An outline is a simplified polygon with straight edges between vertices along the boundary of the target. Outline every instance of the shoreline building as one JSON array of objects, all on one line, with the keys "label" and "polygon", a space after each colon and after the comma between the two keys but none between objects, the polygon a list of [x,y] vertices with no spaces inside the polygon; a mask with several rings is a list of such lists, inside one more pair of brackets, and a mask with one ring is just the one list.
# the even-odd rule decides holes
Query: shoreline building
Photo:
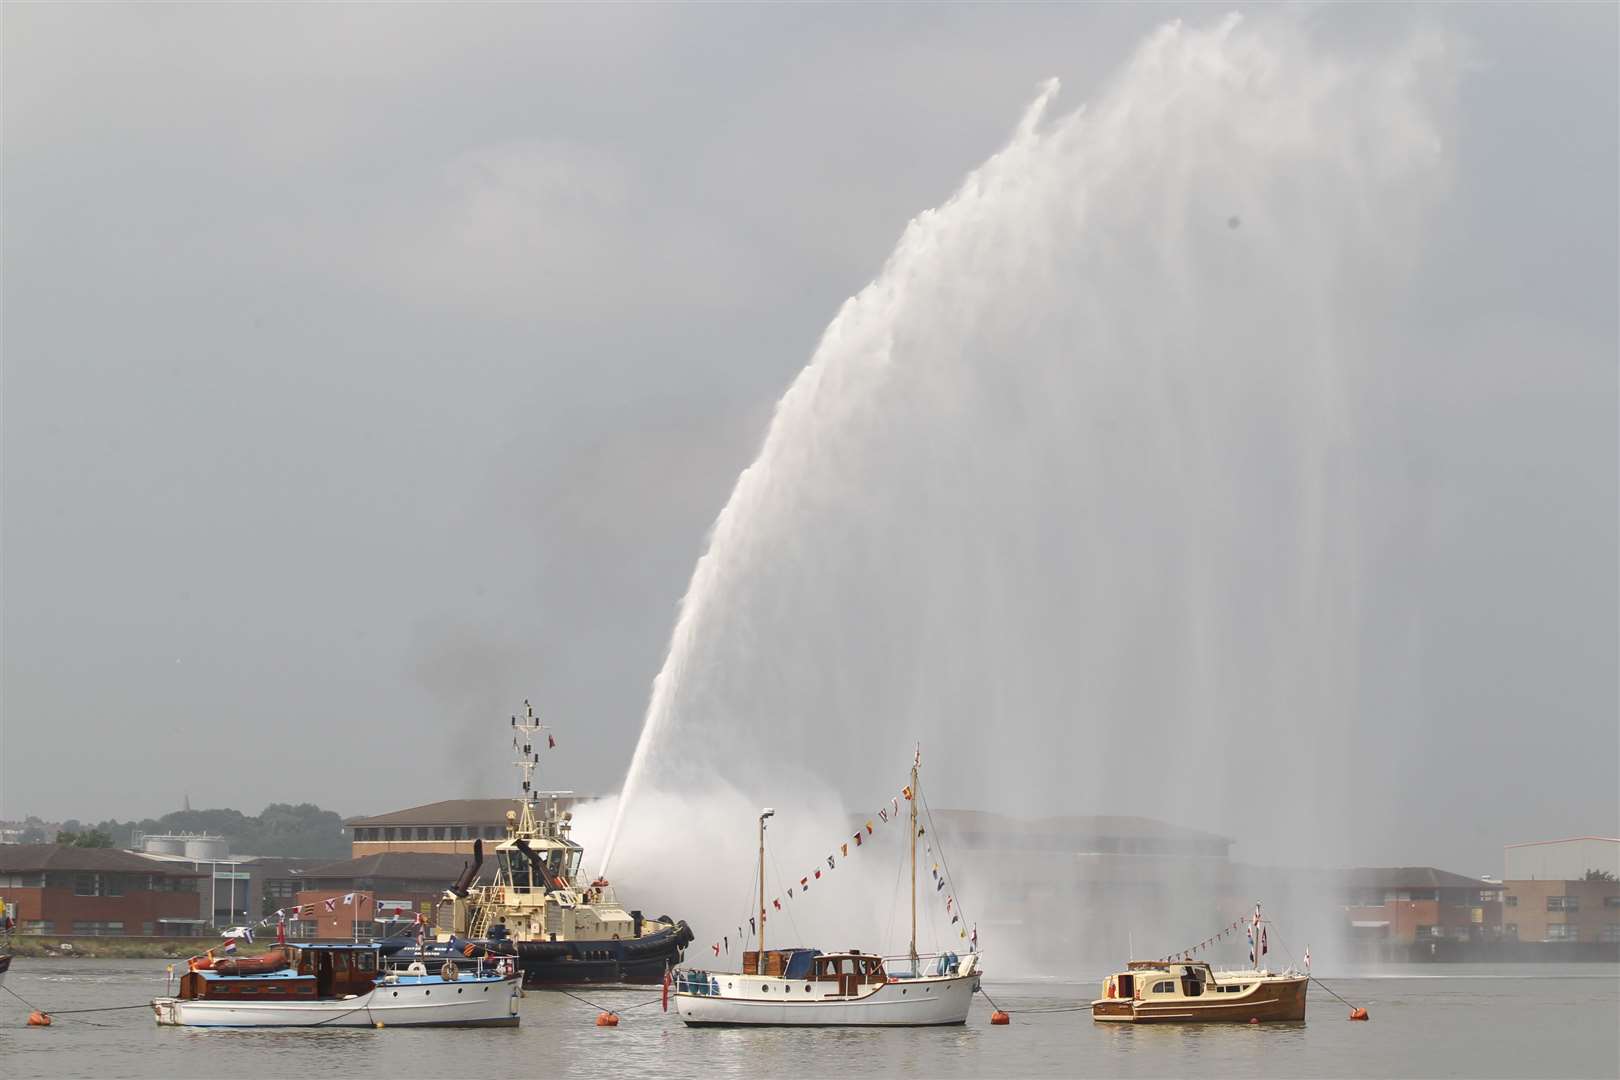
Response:
[{"label": "shoreline building", "polygon": [[1620,947],[1620,838],[1587,836],[1566,839],[1509,844],[1504,847],[1504,934],[1520,942],[1567,943]]},{"label": "shoreline building", "polygon": [[200,916],[201,894],[209,875],[172,862],[113,848],[84,848],[52,844],[23,845],[0,845],[0,896],[17,921],[19,932],[26,935],[167,937],[196,936],[209,922]]},{"label": "shoreline building", "polygon": [[[507,812],[520,812],[521,802],[514,798],[446,800],[373,816],[346,819],[343,825],[351,831],[352,854],[355,859],[385,853],[413,853],[466,856],[471,854],[474,839],[483,839],[486,845],[506,839]],[[579,804],[597,799],[597,795],[544,793],[547,803],[555,801],[561,810],[569,810]]]}]

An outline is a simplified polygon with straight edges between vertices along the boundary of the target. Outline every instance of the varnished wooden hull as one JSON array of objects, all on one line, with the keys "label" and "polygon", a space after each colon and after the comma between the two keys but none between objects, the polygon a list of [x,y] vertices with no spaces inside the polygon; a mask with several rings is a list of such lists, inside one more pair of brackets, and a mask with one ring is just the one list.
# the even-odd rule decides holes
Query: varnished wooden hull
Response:
[{"label": "varnished wooden hull", "polygon": [[1093,1021],[1119,1023],[1231,1023],[1304,1021],[1308,980],[1304,976],[1290,979],[1273,979],[1260,982],[1254,990],[1234,1000],[1205,992],[1201,997],[1158,1000],[1098,999],[1092,1002]]}]

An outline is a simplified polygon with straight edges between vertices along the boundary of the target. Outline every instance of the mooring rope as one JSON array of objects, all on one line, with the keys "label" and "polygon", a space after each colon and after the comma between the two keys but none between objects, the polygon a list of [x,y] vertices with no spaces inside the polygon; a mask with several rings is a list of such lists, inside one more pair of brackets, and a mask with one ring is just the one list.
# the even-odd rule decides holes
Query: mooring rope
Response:
[{"label": "mooring rope", "polygon": [[664,1000],[662,996],[619,1009],[615,1009],[597,1003],[566,990],[558,988],[556,992],[588,1005],[602,1012],[616,1015],[619,1013],[658,1003]]},{"label": "mooring rope", "polygon": [[151,1008],[150,1003],[131,1005],[65,1010],[51,1010],[43,1009],[8,987],[0,983],[0,987],[32,1010],[48,1017],[61,1017],[70,1019],[69,1021],[97,1027],[110,1027],[114,1025],[98,1024],[92,1021],[71,1019],[73,1015],[78,1014]]}]

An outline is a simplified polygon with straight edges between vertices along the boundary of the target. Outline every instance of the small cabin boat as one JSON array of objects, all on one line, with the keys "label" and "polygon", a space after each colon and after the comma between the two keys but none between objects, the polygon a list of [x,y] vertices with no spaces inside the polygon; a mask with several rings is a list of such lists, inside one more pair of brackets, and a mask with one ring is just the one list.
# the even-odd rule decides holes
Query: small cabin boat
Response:
[{"label": "small cabin boat", "polygon": [[1264,970],[1214,971],[1206,961],[1131,961],[1126,971],[1109,975],[1103,985],[1103,995],[1091,1003],[1095,1022],[1150,1023],[1304,1021],[1309,976],[1293,972],[1275,973]]},{"label": "small cabin boat", "polygon": [[180,980],[178,995],[152,1001],[156,1021],[159,1025],[221,1027],[517,1026],[519,981],[510,968],[447,962],[431,973],[420,962],[401,972],[381,971],[375,945],[278,945],[263,956],[241,960],[195,960]]}]

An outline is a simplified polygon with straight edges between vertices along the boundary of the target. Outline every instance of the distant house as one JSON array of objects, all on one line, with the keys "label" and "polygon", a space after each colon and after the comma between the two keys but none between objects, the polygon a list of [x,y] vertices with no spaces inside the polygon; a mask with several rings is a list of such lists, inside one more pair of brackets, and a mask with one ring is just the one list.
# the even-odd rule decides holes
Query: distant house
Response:
[{"label": "distant house", "polygon": [[207,922],[200,913],[200,886],[209,876],[188,866],[115,849],[83,848],[52,844],[0,845],[0,898],[11,908],[22,933],[45,935],[135,936],[194,936]]}]

